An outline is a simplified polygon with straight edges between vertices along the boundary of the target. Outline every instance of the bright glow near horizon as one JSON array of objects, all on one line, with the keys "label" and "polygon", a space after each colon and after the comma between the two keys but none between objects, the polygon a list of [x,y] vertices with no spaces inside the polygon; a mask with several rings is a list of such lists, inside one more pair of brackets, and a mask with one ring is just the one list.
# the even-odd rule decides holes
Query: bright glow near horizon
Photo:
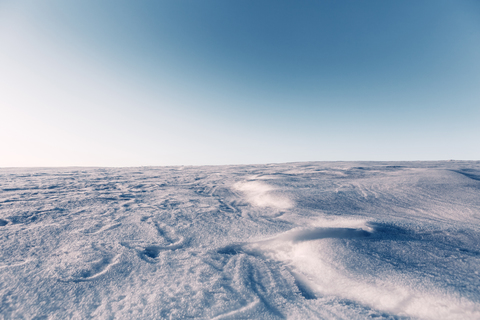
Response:
[{"label": "bright glow near horizon", "polygon": [[155,1],[129,2],[97,1],[67,2],[52,0],[41,4],[33,1],[3,1],[0,8],[0,166],[120,166],[225,164],[325,160],[403,160],[480,159],[480,89],[480,5],[474,1],[392,1],[299,3],[291,1],[244,1],[239,4],[221,1]]}]

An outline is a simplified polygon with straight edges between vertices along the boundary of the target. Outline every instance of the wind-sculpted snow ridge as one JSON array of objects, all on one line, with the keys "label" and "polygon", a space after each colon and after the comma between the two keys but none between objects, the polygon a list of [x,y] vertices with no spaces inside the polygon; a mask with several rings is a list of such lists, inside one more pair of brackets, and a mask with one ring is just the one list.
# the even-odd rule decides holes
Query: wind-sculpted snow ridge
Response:
[{"label": "wind-sculpted snow ridge", "polygon": [[0,319],[370,319],[480,319],[480,162],[322,162],[240,166],[119,168],[0,169]]}]

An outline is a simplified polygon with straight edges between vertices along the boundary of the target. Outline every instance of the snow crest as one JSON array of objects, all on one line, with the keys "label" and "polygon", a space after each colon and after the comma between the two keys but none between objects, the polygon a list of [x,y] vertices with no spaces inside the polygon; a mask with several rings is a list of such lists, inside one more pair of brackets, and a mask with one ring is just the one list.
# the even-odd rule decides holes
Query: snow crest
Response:
[{"label": "snow crest", "polygon": [[270,207],[280,209],[288,209],[293,207],[293,202],[289,199],[284,196],[277,195],[273,193],[276,189],[269,185],[265,183],[258,181],[248,181],[244,182],[239,182],[234,185],[234,189],[243,192],[246,196],[247,200],[252,204],[259,207]]}]

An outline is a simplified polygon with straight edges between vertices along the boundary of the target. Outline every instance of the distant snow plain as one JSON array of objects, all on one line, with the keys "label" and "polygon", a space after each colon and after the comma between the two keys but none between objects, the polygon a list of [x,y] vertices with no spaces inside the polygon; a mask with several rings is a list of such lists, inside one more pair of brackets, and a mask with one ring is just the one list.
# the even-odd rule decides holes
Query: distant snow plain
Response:
[{"label": "distant snow plain", "polygon": [[262,165],[183,167],[0,169],[0,318],[9,319],[367,319],[480,319],[480,161],[444,161],[440,162],[317,162]]}]

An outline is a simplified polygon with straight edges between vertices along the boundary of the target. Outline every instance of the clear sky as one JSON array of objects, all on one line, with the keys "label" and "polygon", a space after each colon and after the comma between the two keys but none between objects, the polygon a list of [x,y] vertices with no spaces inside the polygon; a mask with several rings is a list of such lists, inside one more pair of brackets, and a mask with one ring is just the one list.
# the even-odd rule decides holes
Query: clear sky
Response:
[{"label": "clear sky", "polygon": [[326,160],[405,160],[480,159],[480,1],[441,0],[419,1],[340,1],[182,0],[160,1],[88,0],[76,1],[54,0],[0,0],[0,166],[122,166],[228,164]]}]

